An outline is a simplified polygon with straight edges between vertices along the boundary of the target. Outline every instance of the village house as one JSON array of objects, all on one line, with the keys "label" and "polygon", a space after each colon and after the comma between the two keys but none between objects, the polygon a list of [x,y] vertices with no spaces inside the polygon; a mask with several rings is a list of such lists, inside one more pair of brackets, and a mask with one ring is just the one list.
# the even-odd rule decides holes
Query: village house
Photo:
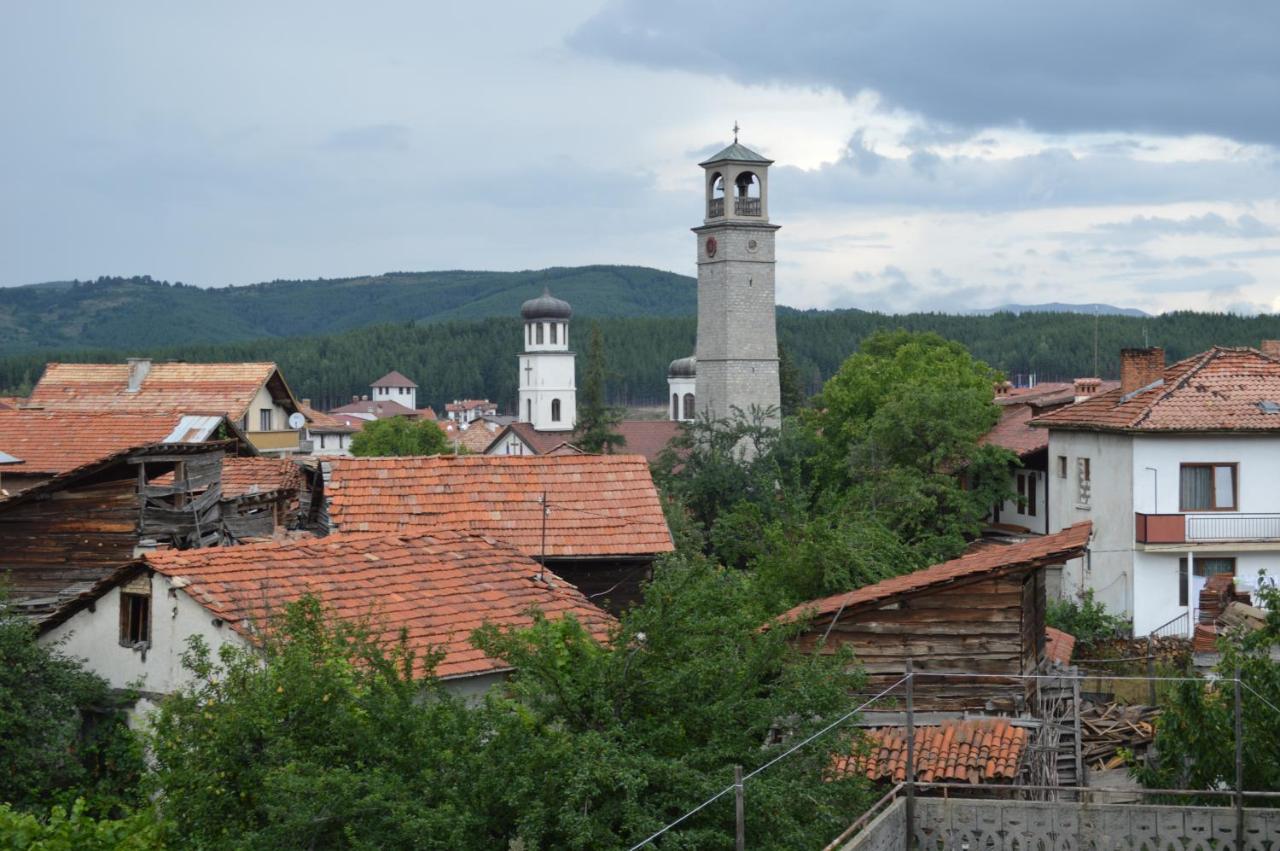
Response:
[{"label": "village house", "polygon": [[545,565],[615,613],[636,599],[656,557],[675,549],[647,463],[637,455],[581,455],[538,457],[466,456],[333,459],[327,491],[332,528],[339,532],[467,531],[507,542]]},{"label": "village house", "polygon": [[[573,433],[538,431],[530,423],[514,422],[500,430],[482,451],[489,455],[524,456],[573,454],[583,451],[573,443]],[[680,423],[668,420],[622,420],[612,430],[625,441],[618,451],[642,456],[651,463],[657,459],[679,433]]]},{"label": "village house", "polygon": [[17,608],[38,621],[147,549],[160,546],[183,548],[211,546],[229,542],[223,525],[219,483],[224,453],[235,448],[234,441],[190,443],[153,443],[126,448],[95,459],[0,500],[0,573]]},{"label": "village house", "polygon": [[[1008,381],[996,384],[994,401],[1001,409],[1000,421],[980,439],[980,444],[999,446],[1017,455],[1018,462],[1010,471],[1012,496],[994,509],[989,519],[989,531],[1006,534],[1044,534],[1049,531],[1048,512],[1048,493],[1052,483],[1048,473],[1048,433],[1032,426],[1031,420],[1050,411],[1085,400],[1091,396],[1118,386],[1118,382],[1105,381],[1095,378],[1079,378],[1072,382],[1042,382],[1029,387],[1015,387]],[[1056,596],[1057,588],[1051,585],[1050,594]]]},{"label": "village house", "polygon": [[49,363],[26,403],[27,407],[55,411],[82,411],[149,412],[173,410],[220,414],[237,423],[260,453],[289,454],[297,452],[305,423],[299,404],[275,363],[208,363],[156,362],[143,358],[131,358],[124,364],[77,364]]},{"label": "village house", "polygon": [[1034,706],[1038,691],[1035,676],[1060,659],[1061,646],[1047,651],[1045,571],[1089,552],[1092,525],[1085,520],[1058,532],[1014,544],[986,543],[959,558],[851,591],[796,605],[775,622],[809,621],[795,641],[797,648],[835,654],[840,647],[849,647],[867,674],[866,691],[874,695],[897,681],[906,673],[908,660],[920,676],[915,686],[916,709],[954,712],[972,711],[1022,714]]},{"label": "village house", "polygon": [[393,370],[372,383],[371,388],[373,401],[394,401],[410,409],[417,410],[416,400],[417,384],[399,372]]},{"label": "village house", "polygon": [[1092,519],[1096,528],[1096,545],[1087,559],[1070,561],[1061,577],[1064,594],[1077,595],[1089,589],[1113,612],[1132,618],[1135,635],[1163,629],[1190,635],[1197,620],[1197,601],[1208,577],[1231,573],[1245,588],[1256,585],[1263,571],[1274,577],[1280,570],[1280,435],[1280,341],[1265,341],[1260,349],[1218,347],[1167,366],[1161,348],[1122,350],[1120,387],[1033,419],[1032,424],[1047,431],[1051,486],[1048,510],[1051,530]]},{"label": "village house", "polygon": [[452,421],[469,424],[481,417],[491,417],[497,415],[497,405],[486,399],[468,399],[466,400],[456,400],[446,404],[445,409],[447,418]]},{"label": "village house", "polygon": [[353,395],[349,403],[330,409],[328,414],[341,416],[349,422],[352,417],[364,421],[371,421],[399,416],[411,419],[437,420],[436,412],[429,406],[422,409],[417,408],[417,384],[394,369],[371,384],[371,395]]},{"label": "village house", "polygon": [[510,674],[511,666],[476,649],[469,641],[474,630],[486,623],[510,628],[530,625],[535,610],[552,619],[571,614],[597,639],[606,639],[615,622],[571,585],[510,546],[487,538],[447,531],[428,533],[416,530],[409,534],[362,533],[202,550],[149,552],[94,584],[91,590],[59,609],[41,625],[41,640],[86,660],[86,666],[117,689],[138,687],[149,701],[189,683],[192,674],[182,668],[181,659],[191,636],[199,636],[215,654],[223,644],[252,648],[286,606],[310,593],[337,616],[354,621],[367,620],[376,635],[391,645],[403,636],[416,658],[418,675],[434,652],[443,653],[433,672],[453,693],[475,697]]},{"label": "village house", "polygon": [[311,406],[310,399],[303,399],[300,409],[306,418],[306,423],[302,445],[306,454],[317,457],[340,456],[349,456],[351,441],[360,430],[365,420],[351,415],[336,415],[318,411]]}]

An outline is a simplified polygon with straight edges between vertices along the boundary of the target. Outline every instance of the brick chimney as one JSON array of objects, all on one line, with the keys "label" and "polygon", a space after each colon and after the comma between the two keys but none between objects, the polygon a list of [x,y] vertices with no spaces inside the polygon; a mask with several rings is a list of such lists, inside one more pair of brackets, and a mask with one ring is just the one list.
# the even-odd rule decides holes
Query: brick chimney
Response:
[{"label": "brick chimney", "polygon": [[1274,358],[1280,359],[1280,340],[1261,340],[1260,349],[1264,355]]},{"label": "brick chimney", "polygon": [[994,383],[994,395],[998,398],[1008,396],[1013,386],[1011,382],[1006,380]]},{"label": "brick chimney", "polygon": [[148,358],[127,358],[128,370],[128,375],[127,392],[132,393],[136,393],[140,391],[141,386],[151,367],[151,360]]},{"label": "brick chimney", "polygon": [[1098,393],[1101,383],[1101,379],[1094,377],[1085,377],[1074,379],[1074,402],[1078,403],[1083,401]]},{"label": "brick chimney", "polygon": [[1164,364],[1164,351],[1160,347],[1121,349],[1121,372],[1120,377],[1122,394],[1127,395],[1163,379]]}]

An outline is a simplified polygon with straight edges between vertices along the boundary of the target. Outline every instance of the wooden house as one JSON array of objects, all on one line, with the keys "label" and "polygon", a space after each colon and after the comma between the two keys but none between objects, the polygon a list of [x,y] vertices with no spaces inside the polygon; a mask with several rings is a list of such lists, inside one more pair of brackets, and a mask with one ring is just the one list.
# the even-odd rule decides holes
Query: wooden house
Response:
[{"label": "wooden house", "polygon": [[133,560],[141,550],[158,547],[189,548],[217,545],[228,542],[221,518],[221,472],[223,457],[234,441],[194,443],[158,443],[121,449],[0,500],[0,571],[14,604],[37,620],[90,588],[109,573]]},{"label": "wooden house", "polygon": [[1046,667],[1045,569],[1082,556],[1088,547],[1093,525],[1085,521],[1053,534],[1014,544],[988,543],[954,560],[848,592],[804,603],[781,615],[777,622],[807,621],[803,631],[794,640],[799,647],[833,654],[841,645],[853,649],[858,665],[867,672],[866,692],[876,694],[904,676],[908,659],[918,674],[914,687],[916,708],[923,710],[970,710],[1020,714],[1034,705],[1036,679],[1022,676],[1036,674]]}]

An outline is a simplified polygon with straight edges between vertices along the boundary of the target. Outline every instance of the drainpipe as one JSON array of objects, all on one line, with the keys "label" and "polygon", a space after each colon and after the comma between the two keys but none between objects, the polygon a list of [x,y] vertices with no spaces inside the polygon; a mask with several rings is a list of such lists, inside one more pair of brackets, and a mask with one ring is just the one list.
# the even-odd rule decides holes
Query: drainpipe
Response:
[{"label": "drainpipe", "polygon": [[1158,507],[1158,472],[1157,468],[1148,466],[1143,469],[1150,470],[1153,474],[1153,514],[1159,514]]},{"label": "drainpipe", "polygon": [[1193,587],[1194,565],[1194,551],[1188,549],[1187,554],[1186,591],[1188,603],[1188,638],[1194,639],[1195,621],[1194,613],[1195,611],[1195,602],[1192,595]]}]

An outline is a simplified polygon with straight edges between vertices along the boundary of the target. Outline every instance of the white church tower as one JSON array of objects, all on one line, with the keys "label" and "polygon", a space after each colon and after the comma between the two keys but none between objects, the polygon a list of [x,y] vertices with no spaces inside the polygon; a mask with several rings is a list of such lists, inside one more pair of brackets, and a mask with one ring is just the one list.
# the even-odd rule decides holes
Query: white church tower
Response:
[{"label": "white church tower", "polygon": [[775,268],[774,237],[780,226],[768,223],[768,168],[773,162],[738,143],[736,124],[734,143],[701,164],[705,171],[705,224],[693,229],[697,239],[698,307],[695,397],[699,416],[705,412],[713,418],[731,417],[734,407],[747,414],[753,406],[773,410],[772,425],[777,423],[780,401],[775,312]]},{"label": "white church tower", "polygon": [[538,431],[573,431],[576,421],[575,355],[569,348],[568,329],[573,310],[567,302],[553,297],[545,288],[543,295],[525,302],[521,309],[524,325],[524,351],[519,356],[519,421],[529,423]]}]

